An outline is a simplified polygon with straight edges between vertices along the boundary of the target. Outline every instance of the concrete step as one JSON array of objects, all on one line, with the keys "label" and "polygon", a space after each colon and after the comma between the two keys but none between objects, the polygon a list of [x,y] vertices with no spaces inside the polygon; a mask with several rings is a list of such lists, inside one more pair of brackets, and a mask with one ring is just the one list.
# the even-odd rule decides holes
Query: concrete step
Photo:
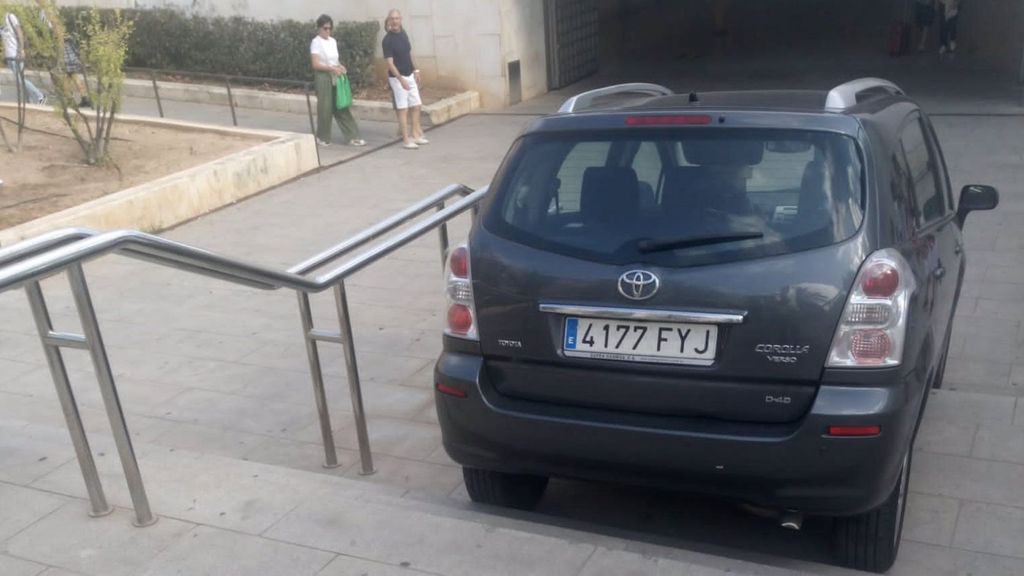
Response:
[{"label": "concrete step", "polygon": [[[131,527],[130,501],[110,438],[93,434],[93,447],[108,498],[119,510],[106,518],[88,518],[84,485],[75,459],[57,459],[51,470],[25,482],[0,483],[0,552],[18,559],[87,574],[215,574],[272,573],[277,565],[283,574],[367,574],[418,573],[455,575],[506,574],[725,574],[792,575],[818,573],[797,568],[769,567],[751,562],[674,549],[535,522],[530,513],[494,514],[482,507],[444,505],[401,497],[401,490],[316,473],[145,444],[136,446],[150,501],[160,520],[150,528]],[[9,420],[4,423],[3,452],[20,451],[26,461],[44,459],[56,449],[70,450],[64,429]],[[331,562],[332,570],[318,571]]]}]

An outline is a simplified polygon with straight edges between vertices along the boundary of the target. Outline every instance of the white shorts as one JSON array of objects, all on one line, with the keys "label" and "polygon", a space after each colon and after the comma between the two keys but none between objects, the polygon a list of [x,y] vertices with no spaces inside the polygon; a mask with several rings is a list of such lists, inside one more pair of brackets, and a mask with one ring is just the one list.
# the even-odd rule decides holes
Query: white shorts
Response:
[{"label": "white shorts", "polygon": [[405,90],[397,78],[389,77],[388,80],[394,96],[394,101],[396,109],[405,109],[410,107],[421,106],[422,102],[417,84],[413,75],[404,76],[409,85],[409,90]]}]

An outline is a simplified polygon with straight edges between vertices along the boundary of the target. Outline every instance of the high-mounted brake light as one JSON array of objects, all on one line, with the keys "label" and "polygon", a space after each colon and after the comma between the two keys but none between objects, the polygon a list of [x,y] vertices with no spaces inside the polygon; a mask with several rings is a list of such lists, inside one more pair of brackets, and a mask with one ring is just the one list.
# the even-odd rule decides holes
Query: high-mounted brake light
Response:
[{"label": "high-mounted brake light", "polygon": [[828,367],[870,368],[898,366],[902,360],[910,298],[915,288],[913,276],[905,259],[894,249],[886,249],[871,254],[864,263],[854,283],[834,336],[827,363]]},{"label": "high-mounted brake light", "polygon": [[712,123],[712,117],[708,115],[648,115],[644,116],[630,116],[626,118],[626,126],[664,126],[699,125],[708,125]]},{"label": "high-mounted brake light", "polygon": [[478,340],[474,299],[472,287],[469,250],[467,246],[461,245],[451,250],[447,259],[445,273],[447,310],[445,320],[445,334],[471,340]]}]

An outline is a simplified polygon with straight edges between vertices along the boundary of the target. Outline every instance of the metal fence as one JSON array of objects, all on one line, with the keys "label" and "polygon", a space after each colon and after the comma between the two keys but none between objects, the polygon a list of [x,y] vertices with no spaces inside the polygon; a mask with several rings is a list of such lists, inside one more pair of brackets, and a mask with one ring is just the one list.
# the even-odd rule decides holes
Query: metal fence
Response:
[{"label": "metal fence", "polygon": [[[157,521],[150,507],[82,266],[84,262],[114,252],[127,256],[263,290],[290,289],[296,291],[324,449],[324,467],[336,467],[338,463],[327,402],[318,344],[325,341],[343,346],[363,475],[374,471],[345,284],[347,278],[434,229],[438,230],[442,263],[448,251],[448,221],[471,209],[475,216],[478,204],[488,192],[486,187],[474,191],[462,185],[451,185],[283,272],[212,253],[202,249],[138,231],[118,231],[103,233],[80,229],[59,230],[0,250],[0,292],[24,287],[90,499],[92,516],[108,515],[113,510],[107,502],[68,377],[61,350],[65,348],[86,349],[90,354],[135,512],[134,525],[147,526]],[[55,332],[40,284],[45,278],[64,272],[68,275],[83,334]],[[309,295],[333,288],[339,326],[337,330],[323,330],[314,326]],[[386,238],[324,274],[313,278],[306,275],[358,250],[388,234]],[[433,209],[437,212],[425,218],[420,218]],[[398,229],[416,219],[409,227]]]},{"label": "metal fence", "polygon": [[316,129],[315,118],[311,97],[313,90],[313,84],[309,81],[299,81],[198,72],[167,70],[145,68],[125,67],[126,72],[145,76],[150,79],[160,118],[166,117],[160,93],[159,76],[168,76],[216,81],[217,85],[222,83],[226,89],[229,108],[233,125],[238,127],[238,119],[235,100],[232,89],[242,84],[251,85],[266,85],[301,89],[305,97],[306,101],[311,133],[315,133]]}]

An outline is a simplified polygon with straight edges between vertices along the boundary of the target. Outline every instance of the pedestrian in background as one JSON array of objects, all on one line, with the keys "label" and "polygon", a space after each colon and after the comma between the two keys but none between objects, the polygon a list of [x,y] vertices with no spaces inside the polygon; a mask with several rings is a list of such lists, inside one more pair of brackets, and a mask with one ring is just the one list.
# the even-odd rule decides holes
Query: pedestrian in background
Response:
[{"label": "pedestrian in background", "polygon": [[4,17],[4,21],[0,31],[4,46],[4,54],[5,62],[14,74],[16,81],[21,89],[21,96],[25,101],[37,104],[46,104],[46,96],[30,81],[24,77],[25,57],[25,43],[24,34],[17,16],[12,12],[7,12]]},{"label": "pedestrian in background", "polygon": [[918,52],[926,50],[927,39],[930,28],[934,21],[936,13],[935,0],[914,0],[914,14],[915,24],[918,34]]},{"label": "pedestrian in background", "polygon": [[327,146],[331,143],[332,120],[336,120],[349,144],[353,146],[365,146],[366,142],[361,137],[359,128],[349,106],[339,110],[336,106],[336,93],[339,77],[347,74],[347,69],[341,64],[336,39],[331,36],[333,29],[333,21],[330,16],[323,14],[317,18],[317,34],[311,42],[310,50],[312,67],[314,71],[314,85],[317,98],[317,140],[320,145]]},{"label": "pedestrian in background", "polygon": [[382,42],[383,55],[387,63],[390,87],[393,93],[396,112],[402,135],[404,149],[415,149],[430,142],[425,138],[420,121],[420,113],[422,102],[419,91],[420,79],[420,72],[414,65],[411,54],[411,41],[402,26],[402,18],[399,10],[393,9],[388,13],[385,23],[386,33]]},{"label": "pedestrian in background", "polygon": [[952,54],[956,49],[957,35],[957,28],[960,4],[961,0],[939,0],[941,8],[940,39],[940,44],[939,53],[942,54],[948,53]]}]

